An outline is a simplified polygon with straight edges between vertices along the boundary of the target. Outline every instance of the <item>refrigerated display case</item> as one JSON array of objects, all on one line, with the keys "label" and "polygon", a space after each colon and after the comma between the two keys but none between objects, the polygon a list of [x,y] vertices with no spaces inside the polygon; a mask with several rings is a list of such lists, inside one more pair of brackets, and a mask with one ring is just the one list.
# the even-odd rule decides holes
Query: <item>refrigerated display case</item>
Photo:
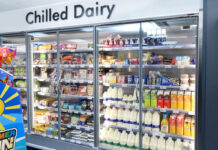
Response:
[{"label": "refrigerated display case", "polygon": [[[195,131],[195,118],[196,86],[195,82],[197,73],[196,68],[197,52],[196,50],[197,18],[182,18],[180,19],[173,19],[156,21],[144,22],[137,24],[112,25],[104,27],[97,27],[98,35],[99,71],[99,81],[103,80],[103,102],[106,106],[105,111],[104,118],[99,117],[100,121],[100,147],[112,149],[124,148],[138,149],[140,144],[143,149],[155,149],[160,148],[173,149],[194,149]],[[141,127],[141,132],[138,127],[140,118],[137,118],[137,111],[141,111]],[[141,136],[141,143],[139,138],[139,131]],[[140,101],[140,94],[137,94],[139,89],[141,96]]]},{"label": "refrigerated display case", "polygon": [[13,84],[12,86],[18,90],[20,91],[20,96],[22,107],[23,116],[24,122],[25,131],[27,131],[27,89],[27,76],[26,69],[27,65],[25,39],[25,35],[20,35],[18,36],[6,36],[1,38],[1,42],[0,45],[3,47],[8,47],[12,49],[16,50],[16,54],[15,59],[13,59],[11,64],[9,65],[2,65],[2,68],[11,74],[12,74],[14,79]]},{"label": "refrigerated display case", "polygon": [[[122,23],[72,29],[58,30],[54,30],[50,32],[33,32],[26,35],[31,57],[29,59],[30,69],[27,73],[27,77],[34,83],[26,83],[31,85],[27,92],[31,95],[29,107],[31,112],[28,117],[30,130],[28,134],[42,137],[46,139],[73,144],[79,144],[87,146],[91,149],[97,147],[101,149],[150,149],[163,148],[170,149],[173,147],[178,150],[182,148],[191,150],[196,148],[198,119],[198,83],[197,79],[199,74],[198,63],[198,17],[191,16],[187,17],[154,20],[150,21],[141,21],[129,23]],[[25,41],[23,37],[23,45]]]}]

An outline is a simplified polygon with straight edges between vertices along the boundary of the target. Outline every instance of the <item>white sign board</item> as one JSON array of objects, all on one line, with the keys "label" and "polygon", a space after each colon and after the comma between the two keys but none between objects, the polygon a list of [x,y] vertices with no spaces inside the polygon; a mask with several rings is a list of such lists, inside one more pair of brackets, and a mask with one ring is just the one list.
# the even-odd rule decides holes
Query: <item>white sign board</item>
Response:
[{"label": "white sign board", "polygon": [[155,17],[161,17],[179,15],[187,14],[198,13],[201,6],[201,0],[72,0],[72,1],[57,3],[50,5],[44,5],[39,7],[22,9],[0,13],[1,22],[0,29],[0,33],[7,33],[27,31],[41,30],[50,29],[70,27],[91,25],[94,24],[102,24],[110,22],[125,21],[143,19]]}]

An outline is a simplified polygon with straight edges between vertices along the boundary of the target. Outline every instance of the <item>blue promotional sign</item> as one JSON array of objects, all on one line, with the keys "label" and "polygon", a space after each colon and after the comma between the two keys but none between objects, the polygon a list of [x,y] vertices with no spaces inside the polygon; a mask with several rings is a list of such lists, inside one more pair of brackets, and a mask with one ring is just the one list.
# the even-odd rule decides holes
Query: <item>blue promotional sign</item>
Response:
[{"label": "blue promotional sign", "polygon": [[19,91],[5,84],[0,82],[0,150],[26,150],[26,143],[24,127],[23,120],[21,104],[20,99],[20,95]]}]

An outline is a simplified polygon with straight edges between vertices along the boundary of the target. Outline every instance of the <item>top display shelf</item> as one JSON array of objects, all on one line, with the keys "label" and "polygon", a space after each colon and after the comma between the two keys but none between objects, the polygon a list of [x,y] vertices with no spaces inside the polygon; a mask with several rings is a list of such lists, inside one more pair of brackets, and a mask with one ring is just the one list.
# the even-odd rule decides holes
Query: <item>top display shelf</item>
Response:
[{"label": "top display shelf", "polygon": [[[194,49],[196,48],[195,44],[187,44],[183,45],[171,45],[155,46],[143,46],[143,48],[141,49],[146,50],[166,50],[173,49],[171,50],[176,49]],[[139,47],[113,47],[109,48],[99,48],[99,51],[137,51],[141,48]]]},{"label": "top display shelf", "polygon": [[[94,50],[92,49],[64,49],[59,51],[61,52],[59,53],[66,53],[64,52],[69,53],[67,52],[76,53],[87,52],[91,52]],[[38,50],[40,51],[36,51],[32,52],[37,54],[38,53],[57,53],[57,50]]]}]

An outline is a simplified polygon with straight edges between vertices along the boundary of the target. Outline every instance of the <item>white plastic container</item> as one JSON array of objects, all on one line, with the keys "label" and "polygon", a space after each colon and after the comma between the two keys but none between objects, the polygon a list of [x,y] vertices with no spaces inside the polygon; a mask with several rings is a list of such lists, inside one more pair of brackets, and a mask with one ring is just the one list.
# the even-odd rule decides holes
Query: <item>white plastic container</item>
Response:
[{"label": "white plastic container", "polygon": [[162,137],[161,136],[158,140],[158,146],[157,150],[166,150],[166,140]]},{"label": "white plastic container", "polygon": [[159,132],[160,130],[160,116],[159,112],[157,112],[155,111],[152,116],[152,131]]},{"label": "white plastic container", "polygon": [[145,114],[145,130],[151,130],[152,124],[152,115],[151,111],[147,111]]},{"label": "white plastic container", "polygon": [[158,140],[156,136],[152,136],[150,142],[150,149],[153,150],[157,150],[158,142]]},{"label": "white plastic container", "polygon": [[169,137],[166,142],[166,150],[174,150],[174,142],[171,137]]}]

